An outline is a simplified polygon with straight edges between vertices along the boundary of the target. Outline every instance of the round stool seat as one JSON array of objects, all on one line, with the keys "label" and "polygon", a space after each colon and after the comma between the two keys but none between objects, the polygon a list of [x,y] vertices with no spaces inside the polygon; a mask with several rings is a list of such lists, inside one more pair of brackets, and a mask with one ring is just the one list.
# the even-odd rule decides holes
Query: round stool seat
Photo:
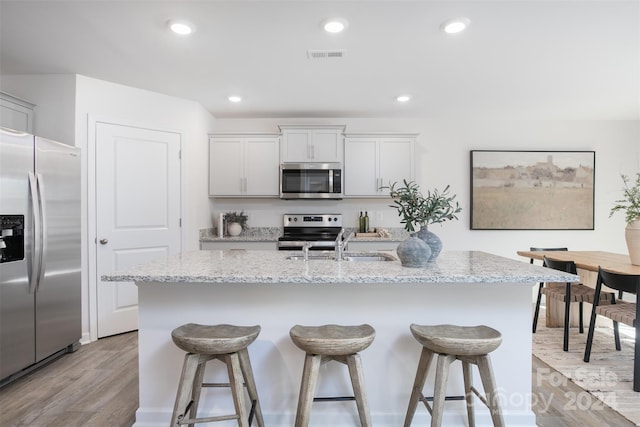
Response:
[{"label": "round stool seat", "polygon": [[174,343],[181,349],[189,353],[216,355],[234,353],[247,347],[256,339],[260,332],[261,328],[259,325],[253,326],[238,326],[225,324],[215,325],[203,325],[191,323],[180,326],[173,330],[171,334]]},{"label": "round stool seat", "polygon": [[356,326],[345,326],[330,324],[332,325],[314,326],[306,326],[296,325],[290,329],[290,336],[295,345],[306,352],[312,354],[334,356],[355,354],[367,348],[371,344],[375,337],[375,332],[374,328],[367,324]]},{"label": "round stool seat", "polygon": [[436,353],[453,355],[468,356],[476,356],[488,354],[498,348],[502,340],[501,332],[484,325],[476,326],[436,325],[430,326],[426,326],[411,324],[410,329],[413,335],[420,344],[432,351]]}]

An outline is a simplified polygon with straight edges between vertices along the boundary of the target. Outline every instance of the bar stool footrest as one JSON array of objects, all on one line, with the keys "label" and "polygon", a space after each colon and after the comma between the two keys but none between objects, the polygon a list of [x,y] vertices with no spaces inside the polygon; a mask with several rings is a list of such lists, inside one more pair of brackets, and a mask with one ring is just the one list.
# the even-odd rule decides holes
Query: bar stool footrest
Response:
[{"label": "bar stool footrest", "polygon": [[186,419],[178,417],[177,424],[180,425],[186,424],[205,423],[239,419],[239,416],[235,414],[231,415],[224,415],[211,417],[207,417],[190,419]]},{"label": "bar stool footrest", "polygon": [[[464,400],[465,398],[465,396],[445,396],[445,400]],[[423,396],[421,396],[420,400],[423,401],[433,401],[434,398],[431,396],[427,397]]]},{"label": "bar stool footrest", "polygon": [[[431,416],[432,414],[433,409],[432,406],[427,402],[433,402],[433,396],[425,397],[421,392],[419,399],[424,405]],[[445,396],[445,401],[450,400],[465,400],[465,396]]]},{"label": "bar stool footrest", "polygon": [[314,397],[313,399],[314,403],[316,401],[320,402],[325,401],[353,401],[355,400],[355,396],[341,396],[337,397]]},{"label": "bar stool footrest", "polygon": [[476,388],[472,386],[471,389],[471,390],[484,404],[486,406],[489,408],[490,408],[489,404],[487,401],[485,396],[481,394],[480,393]]},{"label": "bar stool footrest", "polygon": [[[219,388],[230,388],[230,383],[204,383],[203,382],[202,387]],[[247,383],[243,383],[243,387],[247,387]]]}]

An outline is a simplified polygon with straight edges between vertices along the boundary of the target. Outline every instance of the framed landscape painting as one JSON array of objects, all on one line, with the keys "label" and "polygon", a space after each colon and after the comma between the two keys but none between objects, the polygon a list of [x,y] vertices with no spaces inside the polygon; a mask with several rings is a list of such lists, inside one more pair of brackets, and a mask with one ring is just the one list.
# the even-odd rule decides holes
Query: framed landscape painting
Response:
[{"label": "framed landscape painting", "polygon": [[595,151],[515,151],[471,150],[471,230],[594,230],[594,203]]}]

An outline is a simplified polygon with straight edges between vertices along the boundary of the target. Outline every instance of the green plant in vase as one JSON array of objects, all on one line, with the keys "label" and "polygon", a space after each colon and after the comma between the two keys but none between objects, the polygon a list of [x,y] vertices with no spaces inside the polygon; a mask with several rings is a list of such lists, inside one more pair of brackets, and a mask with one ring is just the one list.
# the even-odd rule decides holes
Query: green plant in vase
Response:
[{"label": "green plant in vase", "polygon": [[236,212],[229,212],[225,213],[224,218],[227,225],[227,231],[229,235],[234,236],[238,235],[247,228],[248,216],[242,210],[240,213]]},{"label": "green plant in vase", "polygon": [[421,193],[419,187],[415,182],[403,180],[403,184],[399,186],[396,181],[389,186],[390,194],[394,204],[389,206],[397,209],[398,215],[402,217],[401,222],[407,231],[413,232],[426,227],[430,224],[441,223],[450,220],[458,219],[457,215],[462,210],[457,201],[455,201],[456,195],[448,195],[450,187],[448,184],[442,192],[437,189],[431,190],[427,190],[426,196]]},{"label": "green plant in vase", "polygon": [[624,212],[626,224],[625,233],[625,238],[627,245],[630,258],[633,265],[640,265],[640,173],[636,173],[636,179],[634,184],[627,175],[622,175],[624,186],[623,191],[624,197],[615,201],[615,205],[611,208],[610,217],[617,212]]},{"label": "green plant in vase", "polygon": [[406,230],[410,232],[416,232],[415,235],[425,241],[431,249],[430,261],[436,259],[442,248],[442,243],[438,236],[428,230],[428,225],[458,219],[457,215],[462,209],[455,199],[456,195],[449,195],[450,186],[448,185],[441,191],[437,189],[429,190],[423,196],[418,185],[412,181],[403,180],[402,184],[395,182],[387,187],[394,204],[389,206],[396,209]]},{"label": "green plant in vase", "polygon": [[615,212],[622,211],[625,215],[626,223],[630,224],[640,218],[640,173],[636,173],[636,180],[634,185],[630,186],[630,178],[625,175],[621,175],[624,184],[623,195],[624,193],[624,198],[615,201],[610,213],[610,218]]}]

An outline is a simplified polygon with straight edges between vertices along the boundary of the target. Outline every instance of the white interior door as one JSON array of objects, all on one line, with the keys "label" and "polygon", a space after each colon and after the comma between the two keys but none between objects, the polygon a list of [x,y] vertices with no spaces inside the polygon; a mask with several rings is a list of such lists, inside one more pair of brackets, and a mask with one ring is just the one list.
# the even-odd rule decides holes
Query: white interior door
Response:
[{"label": "white interior door", "polygon": [[138,329],[137,288],[132,282],[102,282],[100,276],[133,265],[180,252],[181,248],[180,227],[181,186],[180,181],[180,153],[181,135],[176,133],[103,123],[96,123],[96,253],[98,338]]}]

